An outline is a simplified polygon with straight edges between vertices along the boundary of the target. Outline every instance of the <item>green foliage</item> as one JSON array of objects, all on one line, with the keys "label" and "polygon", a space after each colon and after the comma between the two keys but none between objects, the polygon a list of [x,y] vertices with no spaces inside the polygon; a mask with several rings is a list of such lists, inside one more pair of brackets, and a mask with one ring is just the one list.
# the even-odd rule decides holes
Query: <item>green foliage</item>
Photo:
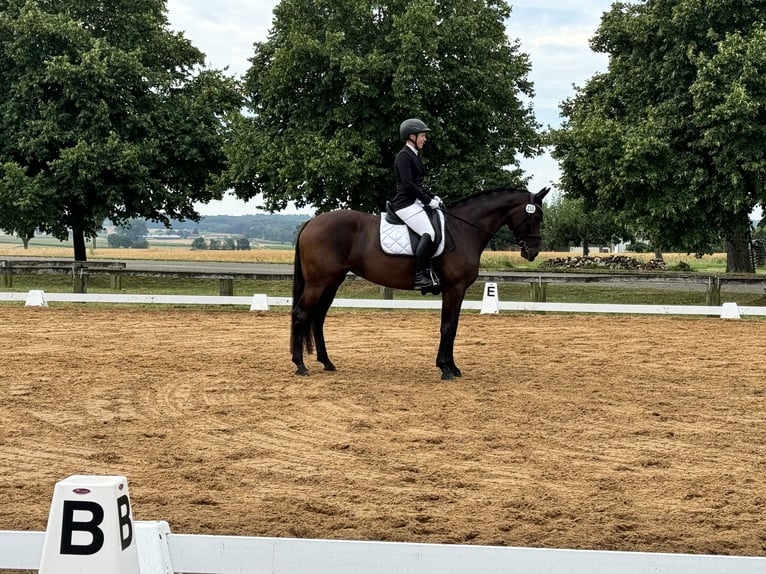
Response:
[{"label": "green foliage", "polygon": [[246,78],[245,93],[251,113],[239,119],[227,148],[231,166],[224,180],[245,200],[262,193],[268,210],[281,211],[291,200],[300,207],[313,205],[319,212],[340,208],[379,211],[393,192],[393,159],[400,146],[397,126],[407,117],[420,117],[432,128],[425,155],[430,171],[430,186],[444,198],[457,199],[483,186],[521,182],[516,155],[535,156],[539,138],[531,106],[520,99],[533,93],[527,77],[530,61],[507,39],[504,23],[511,13],[506,1],[468,2],[461,0],[388,0],[384,2],[365,0],[282,0],[275,10],[275,18],[268,42],[257,43]]},{"label": "green foliage", "polygon": [[633,241],[626,246],[626,251],[638,253],[648,253],[652,251],[651,247],[648,243],[640,241]]},{"label": "green foliage", "polygon": [[668,270],[673,271],[689,272],[693,270],[690,265],[686,262],[682,260],[677,262],[677,263],[668,267]]},{"label": "green foliage", "polygon": [[[766,240],[766,225],[759,225],[753,230],[752,235],[752,240]],[[766,220],[762,220],[761,223],[766,223]]]},{"label": "green foliage", "polygon": [[283,243],[292,243],[296,237],[296,232],[311,216],[305,215],[268,214],[255,214],[251,215],[235,216],[227,215],[205,216],[190,230],[183,222],[175,221],[170,222],[173,228],[181,233],[190,231],[204,233],[240,235],[248,238]]},{"label": "green foliage", "polygon": [[587,208],[584,198],[564,195],[546,206],[545,219],[545,224],[542,231],[544,243],[547,250],[558,251],[568,251],[570,246],[604,245],[614,243],[632,238],[631,232],[620,221],[619,215],[604,208]]},{"label": "green foliage", "polygon": [[229,114],[238,113],[239,98],[233,81],[219,72],[203,68],[204,56],[181,35],[168,30],[163,0],[144,0],[108,2],[85,0],[8,0],[0,2],[0,148],[0,212],[10,214],[0,220],[3,229],[13,233],[37,229],[64,240],[72,229],[75,240],[75,259],[85,259],[83,237],[95,236],[105,217],[120,225],[134,216],[166,222],[170,217],[196,219],[193,203],[221,197],[217,176],[226,165],[222,147]]},{"label": "green foliage", "polygon": [[563,189],[592,203],[623,211],[660,248],[676,247],[689,252],[706,253],[723,237],[731,259],[731,271],[751,270],[743,245],[747,242],[750,211],[766,201],[766,42],[763,26],[766,17],[766,6],[762,3],[722,0],[710,3],[693,0],[660,0],[631,4],[617,2],[603,18],[591,46],[610,55],[609,71],[595,76],[561,107],[566,120],[560,130],[553,131],[554,157],[561,162]]},{"label": "green foliage", "polygon": [[35,181],[27,177],[23,168],[15,162],[7,162],[0,166],[0,228],[11,234],[16,234],[26,242],[34,236],[38,225],[37,214],[42,210],[37,199],[40,195]]},{"label": "green foliage", "polygon": [[191,244],[191,249],[194,250],[232,251],[237,250],[251,250],[250,241],[246,238],[240,238],[236,239],[229,237],[221,239],[213,238],[206,240],[202,237],[198,237],[193,240]]},{"label": "green foliage", "polygon": [[149,249],[149,242],[145,239],[134,240],[129,235],[117,233],[112,233],[107,236],[107,243],[110,248],[120,248],[143,249]]},{"label": "green foliage", "polygon": [[150,246],[146,238],[148,231],[147,226],[145,221],[140,219],[132,219],[119,227],[119,232],[110,234],[106,237],[109,247],[116,248],[146,249]]},{"label": "green foliage", "polygon": [[191,249],[194,250],[206,250],[208,246],[206,240],[202,237],[197,237],[192,241],[191,245]]}]

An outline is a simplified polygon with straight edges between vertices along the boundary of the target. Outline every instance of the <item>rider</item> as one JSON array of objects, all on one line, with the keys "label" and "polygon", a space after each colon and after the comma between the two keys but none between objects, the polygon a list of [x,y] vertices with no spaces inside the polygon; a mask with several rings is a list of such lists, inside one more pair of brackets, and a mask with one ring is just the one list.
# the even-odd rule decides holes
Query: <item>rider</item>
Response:
[{"label": "rider", "polygon": [[435,241],[435,232],[425,208],[438,209],[442,204],[441,199],[428,192],[422,185],[426,169],[421,160],[421,153],[426,140],[426,132],[431,131],[421,119],[410,118],[400,124],[400,137],[406,144],[396,157],[395,166],[396,194],[391,203],[393,209],[399,218],[420,237],[414,250],[415,260],[414,288],[423,290],[440,285],[439,280],[431,268],[431,258],[436,248]]}]

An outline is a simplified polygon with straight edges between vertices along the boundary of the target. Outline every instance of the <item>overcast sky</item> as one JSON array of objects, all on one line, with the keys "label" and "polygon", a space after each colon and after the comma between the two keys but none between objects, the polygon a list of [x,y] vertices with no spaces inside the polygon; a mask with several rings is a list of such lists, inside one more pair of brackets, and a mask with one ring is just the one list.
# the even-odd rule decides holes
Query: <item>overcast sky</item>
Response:
[{"label": "overcast sky", "polygon": [[[573,85],[581,86],[595,73],[606,69],[607,61],[604,55],[591,52],[589,42],[599,24],[603,12],[609,10],[612,0],[509,0],[514,11],[507,25],[509,38],[520,40],[521,50],[529,55],[532,65],[530,78],[534,83],[536,95],[533,103],[537,120],[545,126],[559,126],[558,104],[573,94]],[[267,40],[277,0],[167,0],[168,18],[172,29],[180,31],[199,49],[206,54],[208,66],[218,69],[228,68],[229,73],[240,76],[249,68],[248,58],[253,54],[253,43]],[[558,181],[559,173],[556,162],[546,155],[535,160],[522,162],[523,169],[531,176],[530,189],[535,190]],[[229,197],[221,201],[197,206],[202,215],[240,215],[256,213],[258,201],[243,202]]]}]

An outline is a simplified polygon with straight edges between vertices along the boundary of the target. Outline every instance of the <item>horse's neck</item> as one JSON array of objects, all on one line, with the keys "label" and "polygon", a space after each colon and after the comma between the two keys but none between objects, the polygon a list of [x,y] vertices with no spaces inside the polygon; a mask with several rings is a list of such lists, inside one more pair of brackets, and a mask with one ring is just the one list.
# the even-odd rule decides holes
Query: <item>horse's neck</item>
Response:
[{"label": "horse's neck", "polygon": [[510,210],[519,199],[510,193],[481,197],[458,206],[454,211],[458,218],[457,223],[462,229],[460,243],[469,251],[476,250],[479,254],[483,251],[500,228]]},{"label": "horse's neck", "polygon": [[465,205],[465,209],[461,217],[493,235],[499,230],[509,212],[512,208],[520,199],[519,195],[510,193],[506,193],[486,198],[481,198],[474,202]]}]

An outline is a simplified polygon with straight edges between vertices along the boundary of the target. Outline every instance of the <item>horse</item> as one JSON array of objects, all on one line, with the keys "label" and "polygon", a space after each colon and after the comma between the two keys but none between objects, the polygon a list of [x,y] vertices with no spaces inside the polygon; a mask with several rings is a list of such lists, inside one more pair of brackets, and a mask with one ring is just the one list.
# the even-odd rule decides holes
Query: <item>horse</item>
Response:
[{"label": "horse", "polygon": [[[322,213],[307,222],[299,232],[295,246],[290,346],[296,375],[306,376],[310,373],[303,361],[303,349],[310,355],[316,348],[316,360],[324,365],[324,371],[335,371],[336,367],[328,357],[323,327],[326,316],[338,289],[349,272],[382,286],[405,290],[413,290],[414,257],[385,254],[380,244],[380,215],[345,209]],[[443,210],[445,215],[446,246],[442,254],[433,260],[441,283],[440,289],[442,298],[440,340],[436,361],[443,381],[463,376],[461,370],[455,365],[453,353],[462,303],[467,289],[477,279],[482,251],[503,225],[507,225],[512,232],[524,258],[531,262],[539,254],[541,242],[540,228],[543,220],[542,202],[550,188],[544,188],[535,194],[525,189],[503,187],[476,193]]]}]

